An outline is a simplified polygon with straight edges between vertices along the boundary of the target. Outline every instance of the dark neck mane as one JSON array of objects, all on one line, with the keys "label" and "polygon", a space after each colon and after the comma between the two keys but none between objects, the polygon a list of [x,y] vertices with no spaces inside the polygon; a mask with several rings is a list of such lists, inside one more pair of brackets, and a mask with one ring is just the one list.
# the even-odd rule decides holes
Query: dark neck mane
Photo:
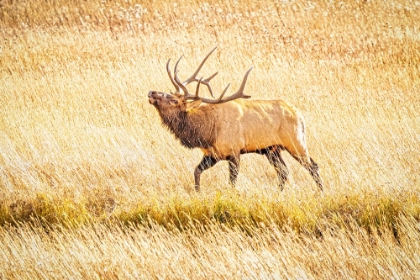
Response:
[{"label": "dark neck mane", "polygon": [[214,122],[211,118],[207,118],[201,114],[197,112],[192,113],[182,112],[176,112],[176,113],[161,115],[163,124],[178,138],[185,147],[192,148],[208,148],[212,146],[215,140]]}]

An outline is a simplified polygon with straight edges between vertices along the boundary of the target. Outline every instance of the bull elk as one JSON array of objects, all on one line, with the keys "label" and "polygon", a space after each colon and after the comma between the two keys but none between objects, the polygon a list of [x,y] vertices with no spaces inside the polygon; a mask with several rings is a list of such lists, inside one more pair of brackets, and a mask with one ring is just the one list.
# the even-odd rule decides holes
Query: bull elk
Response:
[{"label": "bull elk", "polygon": [[[202,98],[199,94],[200,84],[205,85],[214,98],[213,91],[209,82],[216,76],[218,72],[205,79],[196,77],[206,61],[216,48],[214,48],[205,57],[191,77],[181,82],[178,76],[178,65],[182,57],[175,64],[173,77],[170,70],[170,58],[166,65],[167,72],[176,92],[171,94],[154,91],[148,93],[149,102],[156,108],[164,124],[186,148],[200,148],[204,154],[203,158],[194,170],[195,188],[198,192],[200,188],[200,176],[202,172],[211,167],[221,160],[227,160],[229,164],[230,181],[233,186],[237,179],[240,162],[240,155],[247,153],[258,153],[266,156],[268,160],[274,167],[278,175],[280,188],[282,191],[288,174],[288,169],[281,155],[281,151],[286,150],[305,168],[309,171],[321,191],[323,187],[322,180],[318,172],[318,165],[309,155],[306,144],[304,121],[301,113],[282,100],[246,100],[251,97],[243,93],[247,79],[252,67],[246,72],[239,90],[230,96],[223,98],[230,84],[223,91],[217,99]],[[197,82],[195,94],[190,94],[186,86],[193,82]]]}]

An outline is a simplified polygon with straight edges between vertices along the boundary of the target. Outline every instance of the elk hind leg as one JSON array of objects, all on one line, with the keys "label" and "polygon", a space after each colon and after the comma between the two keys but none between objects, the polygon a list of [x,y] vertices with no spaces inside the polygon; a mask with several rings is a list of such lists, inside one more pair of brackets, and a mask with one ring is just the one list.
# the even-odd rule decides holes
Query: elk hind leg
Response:
[{"label": "elk hind leg", "polygon": [[311,158],[310,157],[310,161],[311,163],[307,169],[310,173],[321,191],[323,190],[323,182],[319,174],[319,168],[317,163]]},{"label": "elk hind leg", "polygon": [[202,172],[211,167],[215,165],[219,160],[213,157],[207,155],[202,158],[202,159],[195,169],[194,173],[195,185],[195,190],[198,191],[200,190],[200,177]]},{"label": "elk hind leg", "polygon": [[319,174],[319,168],[317,163],[310,157],[306,147],[301,147],[294,146],[290,147],[286,147],[286,150],[306,169],[307,169],[313,178],[315,182],[321,191],[323,190],[323,182]]},{"label": "elk hind leg", "polygon": [[283,191],[284,185],[287,180],[288,173],[288,169],[287,166],[281,156],[281,150],[285,148],[278,146],[266,150],[266,153],[264,153],[269,161],[274,167],[278,175],[279,181],[280,190]]}]

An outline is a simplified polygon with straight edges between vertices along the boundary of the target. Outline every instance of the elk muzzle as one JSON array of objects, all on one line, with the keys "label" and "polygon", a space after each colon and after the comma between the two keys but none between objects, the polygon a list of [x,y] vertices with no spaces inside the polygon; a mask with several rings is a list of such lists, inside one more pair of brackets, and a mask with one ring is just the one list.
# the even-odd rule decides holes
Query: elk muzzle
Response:
[{"label": "elk muzzle", "polygon": [[163,98],[164,94],[159,92],[153,91],[149,91],[148,95],[149,103],[153,105],[155,104]]}]

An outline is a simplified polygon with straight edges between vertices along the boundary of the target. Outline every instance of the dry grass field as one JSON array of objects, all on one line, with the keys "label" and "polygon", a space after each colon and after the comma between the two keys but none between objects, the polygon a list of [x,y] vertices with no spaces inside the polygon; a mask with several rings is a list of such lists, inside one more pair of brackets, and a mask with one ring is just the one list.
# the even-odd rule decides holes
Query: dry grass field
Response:
[{"label": "dry grass field", "polygon": [[[11,279],[294,279],[420,279],[420,14],[420,1],[370,1],[238,0],[227,2],[219,0],[141,1],[42,1],[1,0],[0,8],[0,279]],[[202,192],[194,192],[193,171],[202,156],[200,150],[187,150],[162,126],[158,113],[147,101],[148,90],[173,91],[165,69],[166,61],[184,55],[179,74],[183,78],[189,76],[201,60],[215,46],[219,47],[201,71],[204,76],[220,71],[212,83],[218,93],[231,81],[231,93],[237,88],[246,70],[253,66],[245,91],[255,99],[283,99],[299,108],[305,116],[309,151],[318,164],[325,183],[325,192],[320,193],[309,174],[289,156],[284,155],[291,174],[283,192],[279,192],[276,173],[265,158],[257,155],[243,155],[236,189],[228,184],[228,163],[220,163],[202,174]]]}]

